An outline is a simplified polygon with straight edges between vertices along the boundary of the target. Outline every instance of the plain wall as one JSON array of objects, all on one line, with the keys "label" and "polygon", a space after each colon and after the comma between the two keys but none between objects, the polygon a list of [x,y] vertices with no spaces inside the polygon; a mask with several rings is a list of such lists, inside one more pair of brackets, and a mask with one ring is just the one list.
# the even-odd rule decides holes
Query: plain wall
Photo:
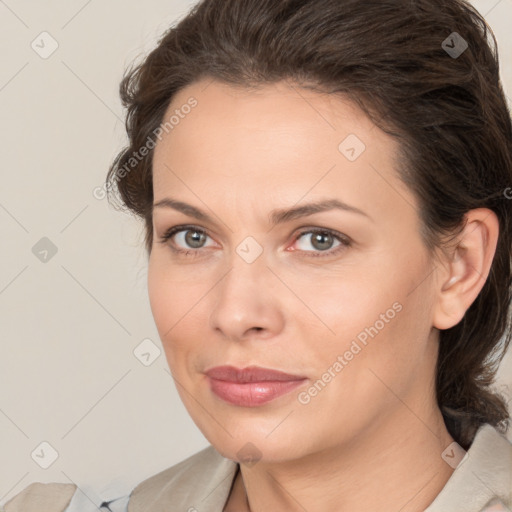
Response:
[{"label": "plain wall", "polygon": [[[0,338],[2,342],[0,404],[1,463],[0,468],[0,504],[5,502],[33,481],[86,483],[93,486],[117,479],[127,491],[144,479],[209,445],[180,402],[163,353],[147,367],[132,352],[146,338],[162,349],[147,298],[145,256],[141,223],[93,196],[94,188],[102,185],[112,159],[125,142],[124,117],[117,91],[124,68],[138,56],[150,50],[164,30],[188,10],[194,2],[173,0],[120,1],[53,0],[45,2],[13,1],[0,2],[0,43],[2,62],[0,70],[1,148],[0,231],[2,235],[0,274]],[[493,29],[499,42],[503,82],[509,98],[512,93],[512,0],[474,1]],[[30,455],[46,440],[58,453],[58,459],[47,469],[42,469]],[[500,369],[499,387],[506,391],[512,388],[512,357],[508,354]],[[47,59],[40,56],[54,44],[48,36],[38,36],[46,30],[59,46]]]}]

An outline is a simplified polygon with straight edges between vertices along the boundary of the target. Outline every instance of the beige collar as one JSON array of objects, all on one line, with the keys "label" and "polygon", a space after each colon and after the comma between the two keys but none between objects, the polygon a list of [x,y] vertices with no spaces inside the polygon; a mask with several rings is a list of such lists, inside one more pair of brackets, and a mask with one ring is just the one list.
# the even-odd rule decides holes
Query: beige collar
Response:
[{"label": "beige collar", "polygon": [[[172,509],[187,512],[222,512],[230,492],[238,467],[237,463],[220,455],[213,447],[209,446],[174,466],[155,475],[137,485],[130,495],[127,512],[167,512]],[[477,431],[475,438],[464,458],[458,465],[443,489],[425,512],[483,512],[496,498],[512,511],[512,445],[493,426],[486,424]],[[492,511],[501,509],[492,507]]]}]

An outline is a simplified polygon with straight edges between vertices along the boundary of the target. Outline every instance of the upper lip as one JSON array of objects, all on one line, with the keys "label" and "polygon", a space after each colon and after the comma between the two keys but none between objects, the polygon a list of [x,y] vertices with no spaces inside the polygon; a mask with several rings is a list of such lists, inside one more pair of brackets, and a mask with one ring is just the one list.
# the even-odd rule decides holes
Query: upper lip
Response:
[{"label": "upper lip", "polygon": [[243,383],[251,382],[274,381],[288,381],[301,380],[307,378],[303,376],[290,374],[277,370],[255,366],[251,366],[243,368],[238,368],[228,365],[211,368],[204,373],[213,379]]}]

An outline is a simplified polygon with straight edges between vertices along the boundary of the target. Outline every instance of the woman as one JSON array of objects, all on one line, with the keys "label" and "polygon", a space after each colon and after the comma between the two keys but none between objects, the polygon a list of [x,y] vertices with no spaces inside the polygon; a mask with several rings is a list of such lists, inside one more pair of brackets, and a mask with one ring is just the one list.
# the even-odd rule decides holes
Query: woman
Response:
[{"label": "woman", "polygon": [[[144,481],[129,494],[105,502],[102,509],[116,511],[335,511],[472,512],[512,508],[512,447],[505,437],[509,415],[506,399],[492,388],[497,367],[510,341],[512,126],[499,76],[497,51],[488,42],[489,28],[475,9],[461,0],[204,0],[162,38],[156,49],[124,78],[120,91],[128,113],[129,146],[116,157],[106,181],[107,191],[116,186],[124,206],[145,220],[148,261],[148,288],[152,311],[178,391],[190,415],[212,446]],[[73,485],[35,483],[7,504],[6,511],[87,511]]]}]

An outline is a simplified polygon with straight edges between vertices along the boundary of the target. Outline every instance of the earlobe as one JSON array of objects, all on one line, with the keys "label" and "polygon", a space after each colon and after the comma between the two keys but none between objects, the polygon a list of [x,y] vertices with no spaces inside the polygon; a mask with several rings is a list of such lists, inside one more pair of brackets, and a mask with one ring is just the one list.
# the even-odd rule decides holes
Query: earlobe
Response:
[{"label": "earlobe", "polygon": [[434,311],[433,326],[441,330],[451,328],[461,321],[465,313],[477,297],[484,285],[490,270],[497,243],[499,231],[499,222],[495,213],[491,210],[484,208],[470,210],[466,215],[466,224],[463,231],[459,234],[455,250],[445,257],[443,264],[443,271]]}]

